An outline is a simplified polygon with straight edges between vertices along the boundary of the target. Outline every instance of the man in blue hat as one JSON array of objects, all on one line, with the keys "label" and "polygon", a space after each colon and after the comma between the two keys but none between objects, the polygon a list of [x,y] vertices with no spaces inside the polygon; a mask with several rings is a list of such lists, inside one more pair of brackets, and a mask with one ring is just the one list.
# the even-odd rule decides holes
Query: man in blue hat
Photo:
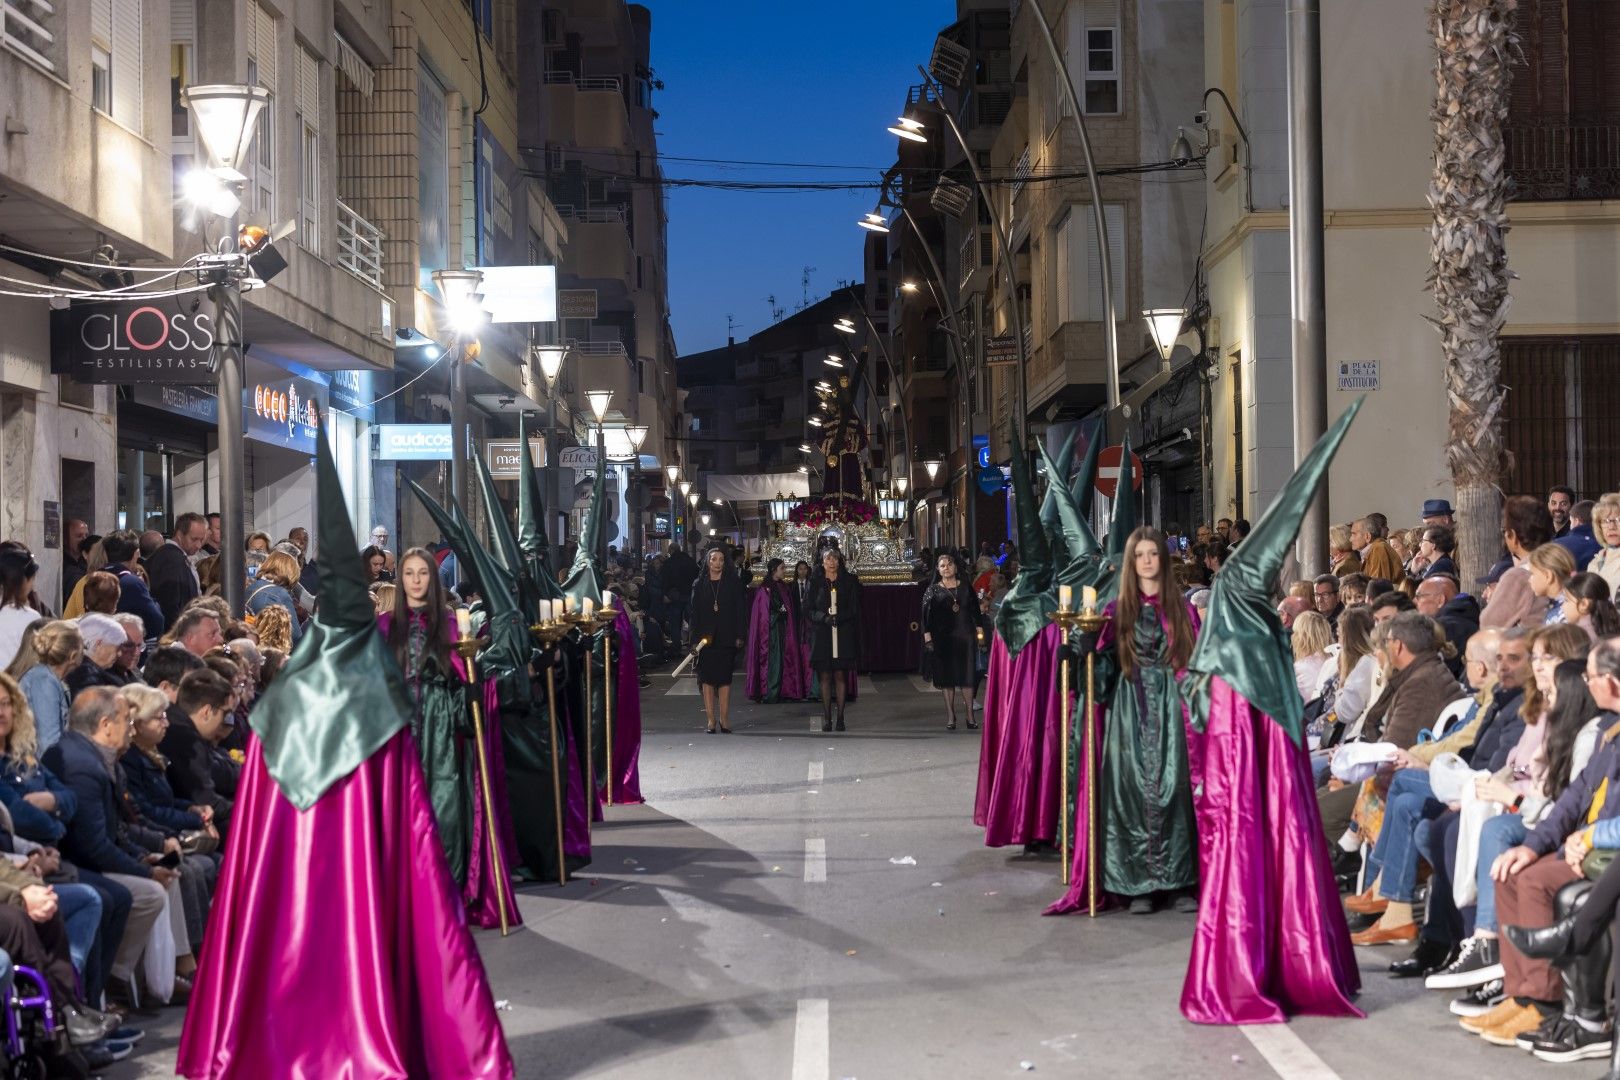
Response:
[{"label": "man in blue hat", "polygon": [[1448,500],[1442,499],[1429,499],[1424,502],[1422,510],[1422,522],[1424,526],[1439,525],[1454,526],[1454,511]]}]

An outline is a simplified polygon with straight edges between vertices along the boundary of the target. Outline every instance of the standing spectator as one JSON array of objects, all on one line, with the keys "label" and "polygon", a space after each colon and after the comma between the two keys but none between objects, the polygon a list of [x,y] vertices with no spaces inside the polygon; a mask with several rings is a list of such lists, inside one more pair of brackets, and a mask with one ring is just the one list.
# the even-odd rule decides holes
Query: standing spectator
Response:
[{"label": "standing spectator", "polygon": [[16,678],[34,716],[39,751],[47,750],[60,738],[68,715],[71,698],[64,681],[68,673],[77,668],[83,657],[83,642],[78,626],[72,622],[59,620],[45,623],[27,639],[17,658],[20,662],[11,673]]},{"label": "standing spectator", "polygon": [[392,577],[387,568],[387,553],[382,549],[373,545],[361,552],[361,560],[368,583],[372,583],[392,581]]},{"label": "standing spectator", "polygon": [[1553,529],[1551,538],[1556,539],[1567,534],[1570,528],[1570,512],[1576,499],[1575,491],[1571,487],[1559,485],[1552,488],[1549,493],[1546,504],[1546,508],[1551,519]]},{"label": "standing spectator", "polygon": [[188,603],[201,594],[200,581],[191,560],[200,550],[207,533],[207,522],[200,514],[186,513],[177,518],[171,538],[147,560],[147,571],[152,595],[160,607],[166,627],[172,627]]},{"label": "standing spectator", "polygon": [[220,552],[222,547],[221,526],[221,515],[217,512],[206,514],[206,531],[205,538],[198,553],[203,556],[217,556]]},{"label": "standing spectator", "polygon": [[1480,626],[1514,627],[1519,626],[1532,629],[1543,624],[1547,606],[1545,600],[1537,597],[1532,590],[1527,565],[1531,552],[1552,539],[1553,520],[1546,506],[1529,496],[1513,496],[1505,501],[1502,520],[1503,540],[1513,564],[1500,574],[1481,617]]},{"label": "standing spectator", "polygon": [[135,572],[139,556],[139,542],[135,532],[128,530],[118,530],[103,539],[104,550],[108,558],[107,571],[116,575],[119,588],[117,612],[137,615],[142,622],[144,638],[153,642],[162,635],[166,627],[162,611],[141,576]]},{"label": "standing spectator", "polygon": [[1454,528],[1454,511],[1448,500],[1440,499],[1432,499],[1424,501],[1420,517],[1425,527],[1437,525],[1441,525]]},{"label": "standing spectator", "polygon": [[1400,561],[1382,536],[1380,528],[1370,516],[1356,520],[1351,527],[1351,544],[1359,553],[1361,564],[1360,571],[1370,578],[1387,580],[1393,582],[1401,579],[1403,575]]},{"label": "standing spectator", "polygon": [[88,572],[86,542],[91,530],[86,522],[75,518],[65,522],[63,548],[62,601],[64,608],[78,581]]},{"label": "standing spectator", "polygon": [[1329,538],[1331,571],[1334,576],[1341,578],[1361,571],[1361,560],[1352,540],[1352,531],[1350,527],[1342,525],[1335,525],[1329,528]]},{"label": "standing spectator", "polygon": [[384,525],[378,524],[372,529],[370,544],[382,552],[385,559],[385,569],[390,575],[390,581],[395,569],[395,554],[388,548],[389,538],[389,529]]},{"label": "standing spectator", "polygon": [[0,552],[0,665],[9,667],[20,648],[24,631],[38,618],[38,614],[29,602],[39,566],[27,549],[10,548]]},{"label": "standing spectator", "polygon": [[1593,520],[1596,504],[1590,500],[1577,501],[1570,509],[1568,516],[1569,526],[1565,534],[1557,538],[1554,542],[1568,549],[1572,556],[1577,569],[1585,569],[1602,550],[1602,546],[1595,535]]},{"label": "standing spectator", "polygon": [[81,600],[78,610],[70,614],[64,614],[64,618],[76,618],[87,613],[98,613],[110,616],[116,612],[121,590],[116,574],[97,569],[90,572],[81,579],[78,589]]},{"label": "standing spectator", "polygon": [[1600,545],[1600,551],[1585,568],[1592,572],[1600,574],[1609,584],[1612,595],[1620,595],[1620,494],[1608,494],[1598,501],[1593,512],[1594,535]]},{"label": "standing spectator", "polygon": [[290,617],[292,642],[296,642],[301,634],[297,606],[292,591],[299,587],[300,569],[294,557],[282,551],[274,551],[266,558],[248,591],[244,603],[247,612],[256,617],[271,605],[282,607]]},{"label": "standing spectator", "polygon": [[312,599],[319,591],[319,576],[317,562],[311,555],[308,531],[302,527],[295,527],[288,533],[288,541],[298,549],[298,560],[301,568],[299,585]]},{"label": "standing spectator", "polygon": [[665,564],[664,573],[665,584],[671,596],[671,602],[676,612],[671,638],[681,638],[681,621],[689,607],[693,588],[699,573],[696,561],[679,544],[671,543],[669,556]]},{"label": "standing spectator", "polygon": [[268,554],[274,543],[268,533],[261,531],[256,531],[249,534],[245,539],[244,544],[246,554],[250,555],[257,554],[261,555]]}]

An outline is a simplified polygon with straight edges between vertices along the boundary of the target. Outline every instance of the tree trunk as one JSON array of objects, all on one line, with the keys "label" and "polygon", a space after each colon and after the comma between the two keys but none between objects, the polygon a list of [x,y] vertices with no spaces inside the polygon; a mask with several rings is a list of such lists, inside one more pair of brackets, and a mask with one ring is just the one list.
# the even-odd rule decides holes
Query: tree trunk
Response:
[{"label": "tree trunk", "polygon": [[1489,568],[1500,555],[1501,480],[1508,463],[1502,440],[1502,409],[1505,392],[1501,384],[1499,334],[1508,310],[1510,272],[1507,265],[1506,160],[1502,128],[1508,112],[1511,77],[1509,58],[1517,42],[1513,29],[1518,0],[1432,0],[1429,25],[1435,47],[1435,161],[1428,197],[1433,215],[1428,283],[1440,315],[1432,320],[1441,335],[1448,403],[1446,455],[1457,498],[1457,562],[1465,584]]}]

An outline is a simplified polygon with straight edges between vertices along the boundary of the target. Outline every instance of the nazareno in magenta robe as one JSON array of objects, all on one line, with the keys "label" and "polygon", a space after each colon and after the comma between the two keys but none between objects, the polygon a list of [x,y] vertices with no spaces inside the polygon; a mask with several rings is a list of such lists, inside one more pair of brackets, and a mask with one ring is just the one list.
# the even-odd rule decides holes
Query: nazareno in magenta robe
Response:
[{"label": "nazareno in magenta robe", "polygon": [[400,1079],[421,1077],[510,1078],[514,1071],[484,970],[453,889],[413,737],[406,726],[305,811],[297,810],[266,771],[259,739],[251,736],[203,951],[181,1038],[176,1070],[192,1080],[257,1080],[264,1077]]},{"label": "nazareno in magenta robe", "polygon": [[1182,1014],[1196,1023],[1249,1024],[1285,1021],[1290,1015],[1363,1016],[1350,999],[1360,988],[1360,978],[1326,847],[1307,750],[1291,741],[1281,726],[1257,709],[1219,676],[1211,676],[1209,714],[1204,735],[1203,792],[1197,803],[1201,888],[1198,920],[1181,1001]]},{"label": "nazareno in magenta robe", "polygon": [[757,589],[751,605],[747,646],[747,672],[745,686],[747,696],[754,701],[764,698],[769,691],[770,633],[773,596],[785,609],[786,617],[781,634],[780,680],[778,701],[801,702],[811,691],[808,669],[803,666],[803,654],[799,646],[801,638],[799,623],[795,615],[790,588],[787,584],[767,581]]},{"label": "nazareno in magenta robe", "polygon": [[1062,761],[1057,659],[1063,636],[1056,624],[1048,624],[1012,658],[999,635],[994,636],[984,700],[984,715],[974,823],[985,829],[985,844],[992,847],[1056,841],[1059,833]]},{"label": "nazareno in magenta robe", "polygon": [[622,607],[613,625],[618,644],[615,656],[615,672],[614,719],[612,797],[614,804],[635,804],[643,801],[639,786],[639,754],[642,733],[641,720],[639,671],[635,643],[628,616]]}]

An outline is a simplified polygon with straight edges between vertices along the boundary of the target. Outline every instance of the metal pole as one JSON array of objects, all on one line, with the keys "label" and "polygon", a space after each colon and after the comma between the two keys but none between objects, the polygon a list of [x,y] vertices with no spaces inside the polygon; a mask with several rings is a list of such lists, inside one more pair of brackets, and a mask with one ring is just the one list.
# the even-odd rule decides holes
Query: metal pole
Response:
[{"label": "metal pole", "polygon": [[[1011,320],[1018,352],[1017,409],[1013,452],[1026,453],[1027,399],[1026,377],[1028,357],[1026,352],[1023,320],[1008,232],[986,185],[975,156],[950,111],[941,104],[940,111],[963,152],[978,192],[990,218],[1003,273],[1009,291],[1011,304]],[[918,66],[925,84],[933,87],[937,95],[942,96],[941,89],[924,67]]]},{"label": "metal pole", "polygon": [[[1325,432],[1327,423],[1325,273],[1319,0],[1290,0],[1287,12],[1290,207],[1292,282],[1292,334],[1295,461],[1297,465]],[[1328,493],[1325,481],[1303,520],[1296,549],[1302,573],[1307,578],[1323,572],[1327,553]]]},{"label": "metal pole", "polygon": [[[215,305],[217,370],[216,387],[218,410],[217,428],[221,503],[221,581],[223,597],[234,616],[242,614],[245,585],[245,525],[243,518],[245,483],[245,445],[243,411],[243,388],[242,297],[236,263],[222,271],[222,279],[209,289]],[[227,224],[226,242],[232,255],[236,250],[237,220],[233,217]],[[170,521],[175,516],[170,506]]]},{"label": "metal pole", "polygon": [[[1062,83],[1079,133],[1090,193],[1092,215],[1098,238],[1101,282],[1101,296],[1105,314],[1104,324],[1107,398],[1111,416],[1120,408],[1120,397],[1117,330],[1117,316],[1112,293],[1111,258],[1100,186],[1083,110],[1069,70],[1061,54],[1041,4],[1037,2],[1031,5],[1039,28],[1055,66],[1063,74]],[[1121,424],[1129,417],[1121,416],[1114,423]]]},{"label": "metal pole", "polygon": [[[902,377],[873,322],[856,293],[852,285],[845,289],[854,301],[884,362],[888,365],[900,397],[899,415],[902,432],[902,455],[909,483],[914,468],[910,438],[912,429],[906,413],[905,404],[906,391],[910,381],[902,381]],[[875,386],[868,371],[864,367],[860,370],[870,398],[876,403],[877,397]]]},{"label": "metal pole", "polygon": [[452,371],[451,400],[452,454],[450,461],[451,483],[451,496],[465,511],[467,504],[467,472],[470,437],[468,426],[468,411],[465,376],[466,358],[459,344],[451,346],[457,353]]},{"label": "metal pole", "polygon": [[[599,523],[598,529],[600,538],[595,555],[600,574],[605,578],[607,571],[607,560],[606,556],[607,542],[607,530]],[[606,478],[608,466],[605,450],[605,425],[599,420],[597,427],[597,466]],[[601,511],[605,511],[606,507],[601,507]]]}]

